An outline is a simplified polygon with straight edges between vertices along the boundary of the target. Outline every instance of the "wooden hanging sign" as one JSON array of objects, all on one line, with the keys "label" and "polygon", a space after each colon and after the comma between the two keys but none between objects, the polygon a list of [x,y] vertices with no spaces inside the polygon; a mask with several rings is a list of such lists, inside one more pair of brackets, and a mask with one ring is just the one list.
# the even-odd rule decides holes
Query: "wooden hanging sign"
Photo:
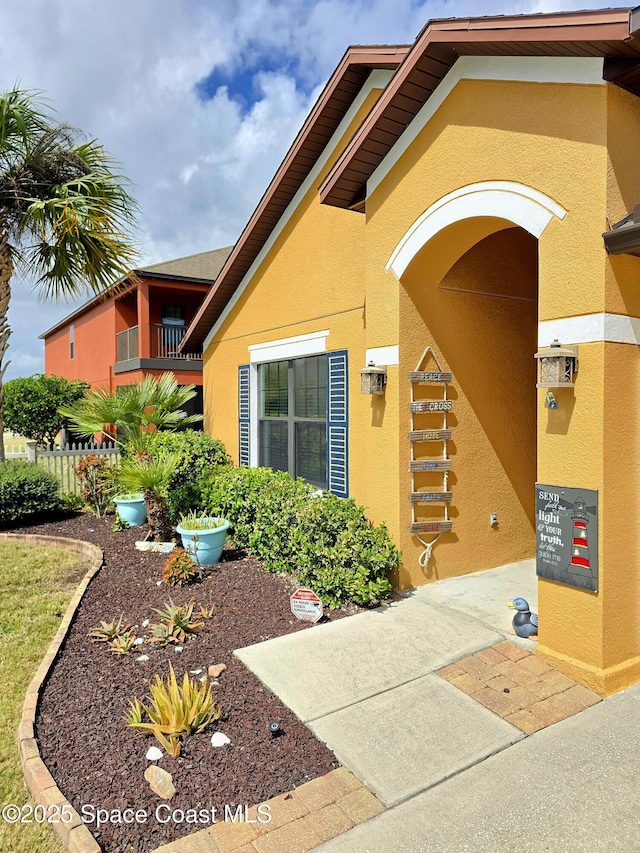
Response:
[{"label": "wooden hanging sign", "polygon": [[451,439],[452,432],[451,429],[435,429],[433,430],[417,430],[411,431],[408,435],[409,441],[441,441]]},{"label": "wooden hanging sign", "polygon": [[413,522],[410,525],[410,533],[438,533],[451,531],[453,526],[453,521],[445,521]]},{"label": "wooden hanging sign", "polygon": [[422,401],[410,402],[410,412],[413,413],[440,412],[447,412],[452,411],[453,403],[451,400],[447,400],[429,401],[426,400]]},{"label": "wooden hanging sign", "polygon": [[414,371],[409,374],[410,383],[420,383],[443,382],[448,383],[452,381],[452,373],[448,372],[438,372]]},{"label": "wooden hanging sign", "polygon": [[409,498],[411,503],[451,502],[452,498],[452,492],[447,491],[445,492],[411,492]]},{"label": "wooden hanging sign", "polygon": [[445,471],[451,469],[451,459],[445,459],[443,460],[411,460],[409,464],[409,472],[434,471]]}]

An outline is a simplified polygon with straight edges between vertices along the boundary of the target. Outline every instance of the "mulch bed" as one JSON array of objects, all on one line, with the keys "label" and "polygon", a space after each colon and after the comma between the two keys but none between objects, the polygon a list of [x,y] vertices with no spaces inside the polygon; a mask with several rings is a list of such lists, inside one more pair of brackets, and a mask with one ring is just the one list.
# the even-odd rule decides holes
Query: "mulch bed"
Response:
[{"label": "mulch bed", "polygon": [[[204,826],[156,822],[154,812],[161,800],[151,792],[142,775],[149,765],[144,753],[156,740],[124,726],[123,717],[134,695],[146,702],[148,683],[156,673],[166,676],[171,661],[180,680],[184,672],[223,663],[229,668],[219,676],[215,693],[223,717],[202,733],[185,740],[180,758],[164,757],[158,764],[172,774],[177,791],[170,808],[224,810],[225,805],[254,805],[337,768],[337,758],[233,655],[234,649],[310,627],[292,616],[288,602],[293,586],[291,579],[266,573],[258,560],[227,545],[222,562],[201,581],[182,588],[157,585],[166,556],[135,550],[134,542],[145,537],[147,526],[113,533],[110,519],[97,519],[87,514],[77,514],[67,519],[20,528],[20,532],[48,534],[90,541],[105,550],[105,565],[90,584],[44,691],[35,727],[42,757],[64,795],[79,812],[84,805],[110,809],[145,809],[150,817],[145,824],[127,826],[110,823],[96,830],[95,824],[87,824],[106,853],[143,853]],[[215,605],[215,614],[198,635],[189,636],[180,654],[172,647],[146,643],[122,657],[110,653],[105,644],[89,642],[89,630],[124,613],[131,626],[140,626],[146,617],[155,622],[153,608],[161,608],[170,596],[177,604],[195,600],[197,607]],[[232,745],[213,749],[209,739],[216,729],[230,737]],[[284,734],[274,739],[268,730],[270,721],[279,722]],[[334,610],[328,617],[334,619],[348,614]],[[147,662],[135,661],[141,653],[150,656]],[[138,628],[137,636],[148,636],[148,629]]]}]

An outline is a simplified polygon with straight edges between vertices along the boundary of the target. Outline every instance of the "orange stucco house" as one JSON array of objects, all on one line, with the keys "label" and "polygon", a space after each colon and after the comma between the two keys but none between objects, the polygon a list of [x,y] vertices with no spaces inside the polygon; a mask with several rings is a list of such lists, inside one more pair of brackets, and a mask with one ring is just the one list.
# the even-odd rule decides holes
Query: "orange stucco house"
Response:
[{"label": "orange stucco house", "polygon": [[[350,47],[331,77],[185,335],[182,348],[204,353],[205,429],[222,440],[239,464],[279,468],[365,505],[372,521],[385,521],[404,557],[393,581],[406,588],[535,558],[540,625],[538,651],[559,669],[605,695],[640,679],[640,545],[636,531],[640,505],[640,445],[636,414],[640,387],[640,209],[629,215],[640,199],[640,9],[606,9],[581,12],[429,21],[412,45]],[[386,379],[378,394],[362,393],[362,379],[380,372]]]},{"label": "orange stucco house", "polygon": [[85,380],[93,386],[106,386],[111,389],[139,382],[147,374],[158,376],[166,370],[174,371],[179,384],[194,384],[198,392],[193,402],[194,412],[202,413],[202,354],[177,351],[186,330],[217,277],[230,252],[230,246],[134,270],[136,278],[126,281],[116,293],[108,297],[95,297],[41,335],[45,342],[45,373],[69,378]]}]

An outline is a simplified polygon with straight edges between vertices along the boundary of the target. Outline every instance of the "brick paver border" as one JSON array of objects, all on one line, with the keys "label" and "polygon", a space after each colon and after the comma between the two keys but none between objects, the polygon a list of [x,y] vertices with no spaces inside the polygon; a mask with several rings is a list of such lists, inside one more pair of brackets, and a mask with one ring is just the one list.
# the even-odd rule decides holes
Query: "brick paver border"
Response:
[{"label": "brick paver border", "polygon": [[[288,793],[280,795],[248,810],[246,822],[220,821],[214,825],[157,848],[153,853],[307,853],[320,845],[381,813],[385,808],[371,792],[347,768],[341,767],[323,776],[310,781]],[[260,822],[260,817],[268,813],[271,818],[270,822]]]},{"label": "brick paver border", "polygon": [[554,668],[541,658],[510,641],[506,640],[469,656],[465,657],[438,671],[439,675],[478,702],[528,735],[567,718],[601,701],[602,697],[574,681]]},{"label": "brick paver border", "polygon": [[103,551],[88,542],[60,537],[31,534],[0,533],[0,541],[61,548],[79,553],[88,558],[89,568],[72,597],[58,630],[28,688],[23,706],[21,721],[17,733],[20,759],[25,781],[36,803],[45,806],[65,806],[65,812],[71,815],[71,821],[50,824],[70,853],[101,853],[101,849],[88,828],[81,820],[79,815],[62,794],[41,758],[34,732],[35,717],[43,686],[68,632],[74,615],[90,581],[103,565]]}]

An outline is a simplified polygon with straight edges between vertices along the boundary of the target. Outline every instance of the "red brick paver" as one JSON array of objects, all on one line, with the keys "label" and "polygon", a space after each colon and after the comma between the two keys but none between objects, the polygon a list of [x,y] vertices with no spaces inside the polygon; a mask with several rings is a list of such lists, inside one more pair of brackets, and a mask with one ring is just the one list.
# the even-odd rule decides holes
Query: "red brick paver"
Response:
[{"label": "red brick paver", "polygon": [[601,697],[564,675],[540,658],[511,641],[505,641],[460,660],[439,670],[438,674],[446,680],[490,710],[528,735],[573,715],[601,701]]},{"label": "red brick paver", "polygon": [[[209,828],[157,848],[155,853],[190,853],[201,850],[205,853],[305,853],[382,812],[384,808],[372,793],[346,768],[342,767],[304,784],[289,793],[277,796],[263,804],[259,814],[257,805],[247,810],[246,821],[222,821]],[[260,822],[267,813],[272,817],[269,822]]]}]

